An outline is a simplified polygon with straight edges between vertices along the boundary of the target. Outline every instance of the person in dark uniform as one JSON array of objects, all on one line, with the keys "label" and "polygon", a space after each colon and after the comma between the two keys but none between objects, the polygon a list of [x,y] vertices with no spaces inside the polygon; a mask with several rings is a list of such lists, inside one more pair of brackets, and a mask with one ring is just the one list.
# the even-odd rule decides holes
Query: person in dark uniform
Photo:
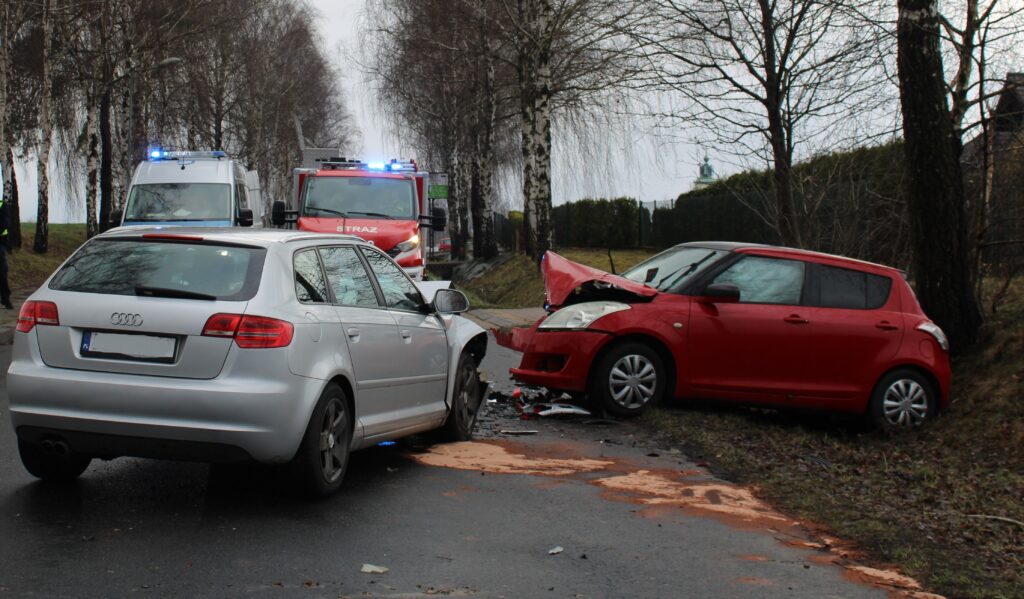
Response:
[{"label": "person in dark uniform", "polygon": [[14,309],[11,300],[11,292],[8,280],[8,262],[7,258],[8,248],[8,241],[9,213],[8,207],[1,196],[0,198],[0,304],[7,309]]}]

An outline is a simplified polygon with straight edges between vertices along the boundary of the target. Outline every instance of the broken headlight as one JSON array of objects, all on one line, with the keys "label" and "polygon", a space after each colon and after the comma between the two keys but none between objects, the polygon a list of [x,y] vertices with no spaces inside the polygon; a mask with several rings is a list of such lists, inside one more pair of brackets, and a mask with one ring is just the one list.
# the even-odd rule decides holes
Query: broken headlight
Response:
[{"label": "broken headlight", "polygon": [[553,313],[539,325],[539,329],[584,329],[603,316],[617,312],[630,309],[629,305],[621,302],[603,301],[596,301],[576,304],[561,309]]}]

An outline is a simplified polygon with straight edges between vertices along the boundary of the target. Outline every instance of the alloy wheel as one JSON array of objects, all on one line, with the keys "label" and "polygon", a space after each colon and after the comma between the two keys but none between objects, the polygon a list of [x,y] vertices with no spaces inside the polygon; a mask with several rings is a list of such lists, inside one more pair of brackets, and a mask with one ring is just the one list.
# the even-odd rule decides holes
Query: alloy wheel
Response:
[{"label": "alloy wheel", "polygon": [[344,472],[348,450],[348,426],[346,410],[338,398],[333,398],[325,409],[321,426],[319,450],[321,472],[325,481],[332,483],[339,479]]}]

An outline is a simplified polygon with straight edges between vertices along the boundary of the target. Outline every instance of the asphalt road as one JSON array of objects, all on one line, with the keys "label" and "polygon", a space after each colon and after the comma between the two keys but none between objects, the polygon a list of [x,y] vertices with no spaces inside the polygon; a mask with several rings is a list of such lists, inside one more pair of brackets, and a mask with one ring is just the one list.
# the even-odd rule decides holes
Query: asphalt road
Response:
[{"label": "asphalt road", "polygon": [[[738,489],[725,487],[672,449],[654,446],[632,425],[587,424],[585,419],[518,421],[505,403],[491,404],[481,424],[481,442],[436,448],[407,443],[354,453],[343,491],[329,500],[313,503],[294,497],[280,471],[257,467],[212,468],[202,464],[129,459],[95,462],[76,484],[56,487],[35,481],[22,469],[10,424],[5,386],[0,401],[0,597],[229,597],[247,595],[311,597],[729,597],[885,597],[886,592],[852,581],[848,570],[822,559],[824,551],[803,547],[799,529]],[[484,365],[498,384],[517,356],[499,347]],[[499,430],[534,429],[537,435],[510,438]],[[364,563],[387,567],[385,574],[361,573]],[[0,346],[0,364],[5,372],[11,348]]]}]

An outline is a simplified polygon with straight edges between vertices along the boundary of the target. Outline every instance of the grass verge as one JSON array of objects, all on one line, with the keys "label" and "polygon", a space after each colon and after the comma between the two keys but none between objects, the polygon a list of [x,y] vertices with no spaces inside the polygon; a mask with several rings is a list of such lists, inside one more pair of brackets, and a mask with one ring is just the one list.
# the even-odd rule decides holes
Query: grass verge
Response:
[{"label": "grass verge", "polygon": [[[466,293],[473,308],[489,307],[509,308],[542,306],[544,297],[544,289],[538,266],[525,255],[517,255],[492,268],[479,277],[457,282],[456,287]],[[590,266],[610,271],[611,267],[608,251],[603,249],[581,248],[567,248],[556,251],[561,255],[571,260]],[[612,250],[611,255],[616,272],[622,272],[654,254],[654,250],[632,249]]]},{"label": "grass verge", "polygon": [[31,250],[35,232],[35,223],[21,223],[23,247],[8,255],[10,269],[8,279],[12,289],[34,289],[49,277],[66,258],[86,240],[85,224],[50,224],[48,239],[49,248],[46,254],[38,254]]},{"label": "grass verge", "polygon": [[644,420],[687,448],[692,458],[702,460],[725,478],[756,487],[762,498],[797,517],[819,523],[865,552],[869,558],[896,565],[931,589],[951,597],[1024,597],[1024,526],[1000,518],[1024,523],[1024,285],[1019,285],[998,313],[990,316],[985,340],[969,355],[954,361],[954,404],[926,430],[890,438],[867,430],[861,423],[817,414],[800,414],[712,405],[667,405],[646,414]]}]

